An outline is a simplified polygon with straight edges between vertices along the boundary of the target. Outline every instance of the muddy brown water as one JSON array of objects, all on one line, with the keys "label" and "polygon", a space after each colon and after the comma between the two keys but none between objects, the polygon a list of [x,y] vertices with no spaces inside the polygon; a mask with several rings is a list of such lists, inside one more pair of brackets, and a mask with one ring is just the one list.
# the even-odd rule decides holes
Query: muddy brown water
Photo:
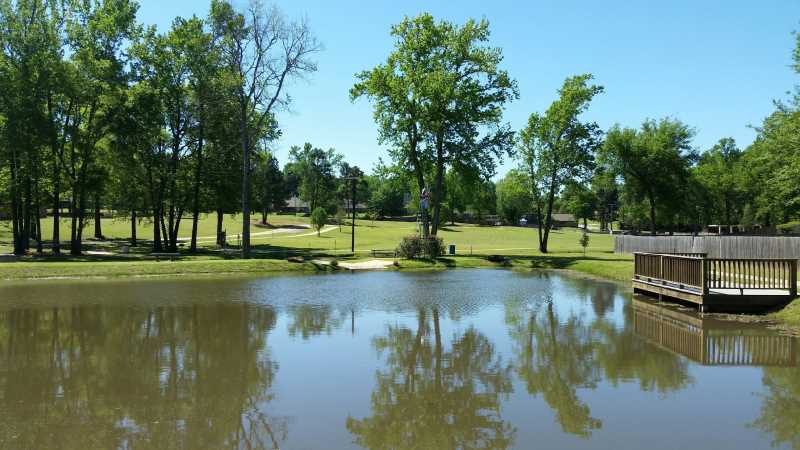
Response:
[{"label": "muddy brown water", "polygon": [[462,270],[433,273],[377,273],[249,278],[7,283],[0,285],[0,449],[447,449],[451,448],[634,449],[800,449],[800,346],[797,341],[756,325],[703,319],[689,311],[629,298],[617,285],[552,273],[524,274],[498,270]]}]

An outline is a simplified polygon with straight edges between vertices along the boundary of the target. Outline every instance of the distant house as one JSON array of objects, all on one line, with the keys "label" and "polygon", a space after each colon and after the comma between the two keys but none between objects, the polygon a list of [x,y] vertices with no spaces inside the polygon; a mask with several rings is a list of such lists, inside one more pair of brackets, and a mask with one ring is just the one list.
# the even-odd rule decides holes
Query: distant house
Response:
[{"label": "distant house", "polygon": [[[368,211],[368,207],[366,204],[362,203],[356,203],[356,212],[359,213],[364,213]],[[352,213],[352,200],[348,199],[345,199],[343,205],[342,205],[347,213]]]},{"label": "distant house", "polygon": [[552,215],[553,222],[553,226],[558,227],[577,227],[578,225],[577,221],[572,214],[557,213]]},{"label": "distant house", "polygon": [[298,196],[292,196],[286,200],[285,205],[282,209],[283,212],[296,213],[310,213],[310,208],[308,202],[303,201]]}]

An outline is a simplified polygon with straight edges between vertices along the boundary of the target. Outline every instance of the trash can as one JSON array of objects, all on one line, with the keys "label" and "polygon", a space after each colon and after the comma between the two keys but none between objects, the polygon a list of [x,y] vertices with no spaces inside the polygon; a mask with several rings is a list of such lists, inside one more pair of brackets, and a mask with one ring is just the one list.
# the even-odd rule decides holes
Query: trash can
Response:
[{"label": "trash can", "polygon": [[456,246],[452,244],[451,243],[448,247],[448,254],[451,255],[455,255],[456,253]]}]

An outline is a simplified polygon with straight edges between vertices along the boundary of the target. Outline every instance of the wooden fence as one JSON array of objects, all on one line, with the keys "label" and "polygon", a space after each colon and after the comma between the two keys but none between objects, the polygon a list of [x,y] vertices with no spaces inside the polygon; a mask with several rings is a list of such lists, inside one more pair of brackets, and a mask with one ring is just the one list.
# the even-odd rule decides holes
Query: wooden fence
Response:
[{"label": "wooden fence", "polygon": [[761,236],[646,236],[616,235],[614,246],[615,253],[630,254],[638,252],[680,254],[706,254],[708,258],[741,259],[800,259],[800,237]]}]

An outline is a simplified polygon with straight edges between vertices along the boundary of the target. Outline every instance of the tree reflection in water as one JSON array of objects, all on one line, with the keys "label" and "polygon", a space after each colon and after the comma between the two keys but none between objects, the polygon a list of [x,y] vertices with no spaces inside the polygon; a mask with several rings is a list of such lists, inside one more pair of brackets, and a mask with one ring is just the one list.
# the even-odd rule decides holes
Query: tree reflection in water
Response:
[{"label": "tree reflection in water", "polygon": [[104,449],[122,448],[219,449],[258,449],[277,448],[288,437],[286,420],[264,414],[264,407],[272,398],[270,388],[278,367],[269,357],[266,339],[276,320],[273,309],[239,304],[217,304],[210,306],[159,307],[149,310],[92,306],[67,308],[11,310],[0,312],[0,353],[3,363],[0,379],[3,403],[9,408],[0,410],[0,448],[29,449],[62,448]]},{"label": "tree reflection in water", "polygon": [[613,296],[605,289],[585,280],[561,278],[572,290],[573,294],[590,302],[595,315],[588,321],[586,315],[574,312],[565,317],[560,316],[549,293],[559,291],[554,288],[542,290],[545,294],[525,300],[509,299],[506,303],[506,323],[515,346],[514,369],[530,395],[540,395],[555,413],[557,421],[563,431],[587,439],[593,431],[602,427],[602,420],[592,415],[590,406],[578,396],[578,389],[595,389],[602,379],[616,386],[620,381],[637,380],[643,390],[656,390],[662,394],[682,389],[691,383],[686,360],[674,354],[660,350],[634,334],[631,317],[633,307],[626,301],[623,313],[626,319],[622,328],[605,317],[613,307]]},{"label": "tree reflection in water", "polygon": [[356,443],[369,449],[389,449],[412,448],[416,449],[473,448],[500,449],[511,447],[515,430],[500,417],[500,397],[511,392],[511,367],[496,354],[493,344],[474,327],[454,336],[446,348],[441,333],[439,309],[419,307],[417,311],[417,326],[415,331],[402,326],[389,326],[385,335],[375,338],[372,343],[377,351],[386,357],[385,369],[377,373],[377,386],[372,394],[372,416],[360,420],[349,417],[346,428],[356,437]]},{"label": "tree reflection in water", "polygon": [[795,367],[790,368],[768,367],[763,369],[763,382],[767,392],[762,397],[762,404],[760,417],[752,424],[771,436],[775,446],[787,444],[796,450],[800,449],[800,371]]}]

